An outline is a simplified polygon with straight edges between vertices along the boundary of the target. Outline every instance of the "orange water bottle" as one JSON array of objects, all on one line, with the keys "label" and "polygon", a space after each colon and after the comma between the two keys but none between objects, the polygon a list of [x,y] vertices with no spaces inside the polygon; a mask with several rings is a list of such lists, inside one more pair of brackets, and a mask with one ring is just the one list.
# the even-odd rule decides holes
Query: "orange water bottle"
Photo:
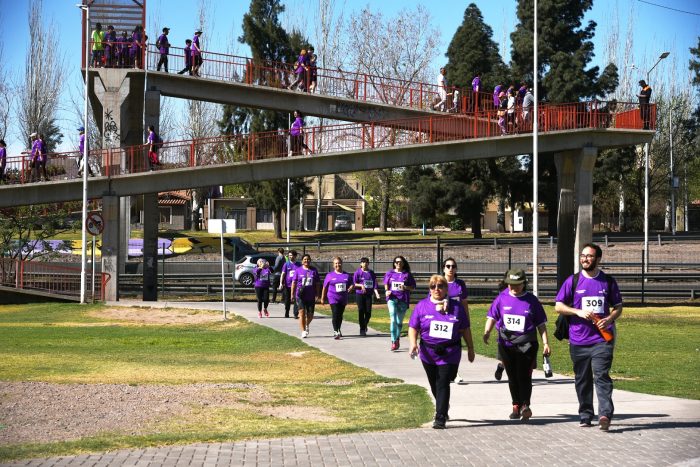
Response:
[{"label": "orange water bottle", "polygon": [[598,327],[597,328],[597,323],[602,319],[596,315],[593,315],[593,322],[596,326],[596,328],[607,343],[614,339],[614,336],[612,332],[608,329],[602,329]]}]

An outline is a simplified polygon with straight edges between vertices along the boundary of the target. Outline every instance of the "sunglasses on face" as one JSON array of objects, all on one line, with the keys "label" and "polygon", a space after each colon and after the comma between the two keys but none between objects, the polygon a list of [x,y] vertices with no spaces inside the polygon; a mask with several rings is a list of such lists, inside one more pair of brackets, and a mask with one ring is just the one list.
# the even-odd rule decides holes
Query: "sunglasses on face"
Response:
[{"label": "sunglasses on face", "polygon": [[447,289],[447,285],[443,283],[438,283],[434,284],[432,284],[428,287],[432,290],[441,289]]},{"label": "sunglasses on face", "polygon": [[457,265],[455,264],[447,264],[446,263],[445,268],[450,269],[456,269],[457,267]]},{"label": "sunglasses on face", "polygon": [[595,255],[587,254],[581,254],[580,257],[582,259],[591,259],[595,258]]},{"label": "sunglasses on face", "polygon": [[395,259],[394,264],[401,264],[404,262],[401,260],[396,260]]}]

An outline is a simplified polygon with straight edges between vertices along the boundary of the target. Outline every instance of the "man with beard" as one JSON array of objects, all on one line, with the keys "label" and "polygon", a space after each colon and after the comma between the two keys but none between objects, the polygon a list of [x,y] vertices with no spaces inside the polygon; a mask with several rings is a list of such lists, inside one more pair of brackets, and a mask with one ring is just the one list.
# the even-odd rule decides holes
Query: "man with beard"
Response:
[{"label": "man with beard", "polygon": [[575,387],[579,404],[580,427],[590,427],[594,415],[593,398],[593,385],[595,387],[598,400],[599,428],[604,431],[608,431],[614,411],[612,399],[613,382],[609,375],[613,357],[615,329],[614,321],[622,314],[622,298],[615,279],[600,270],[599,263],[602,257],[602,250],[598,245],[590,243],[584,246],[579,257],[581,271],[566,279],[557,295],[555,310],[569,319],[569,331],[570,351],[575,377]]}]

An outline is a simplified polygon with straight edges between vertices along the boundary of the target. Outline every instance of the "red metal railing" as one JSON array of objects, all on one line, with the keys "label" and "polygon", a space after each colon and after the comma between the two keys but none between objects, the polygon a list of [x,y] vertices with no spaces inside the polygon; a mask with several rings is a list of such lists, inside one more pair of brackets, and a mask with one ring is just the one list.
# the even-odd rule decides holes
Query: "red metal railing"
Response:
[{"label": "red metal railing", "polygon": [[[386,147],[501,136],[504,129],[508,135],[532,131],[531,121],[521,113],[516,112],[512,122],[499,127],[497,110],[486,110],[467,115],[440,115],[390,121],[342,124],[305,128],[303,139],[291,136],[289,130],[223,136],[194,140],[164,142],[159,152],[160,165],[151,166],[148,161],[146,145],[90,151],[91,164],[100,175],[111,177],[148,171],[224,164],[286,157],[296,155],[367,150]],[[636,104],[591,101],[569,104],[552,104],[539,106],[540,133],[588,128],[618,128],[639,129],[643,127],[642,115]],[[78,151],[48,154],[49,177],[54,180],[78,178]],[[25,153],[21,156],[8,157],[7,169],[8,183],[25,183],[31,181],[30,170],[31,155]],[[656,106],[650,105],[649,126],[654,129],[656,123]]]},{"label": "red metal railing", "polygon": [[[425,110],[431,110],[439,97],[439,87],[435,84],[419,83],[351,71],[335,70],[318,67],[316,71],[318,82],[317,92],[324,95],[349,98],[367,102],[382,103]],[[295,81],[294,66],[290,64],[271,61],[256,61],[250,58],[207,51],[202,51],[204,61],[199,72],[201,77],[278,88],[287,88]],[[483,92],[475,93],[470,88],[466,89],[447,87],[448,96],[445,111],[461,113],[494,108],[492,94]],[[184,48],[172,47],[168,56],[170,72],[178,72],[186,68]],[[160,55],[154,44],[149,44],[147,51],[147,66],[149,71],[156,71]],[[311,76],[310,71],[305,74],[305,88],[309,88]],[[456,103],[454,91],[458,91]]]},{"label": "red metal railing", "polygon": [[[14,259],[0,258],[0,285],[17,289],[32,290],[73,297],[80,297],[81,267],[58,266],[39,261],[25,261]],[[111,276],[107,273],[95,273],[95,300],[104,301],[105,287]],[[86,282],[87,290],[92,290],[92,274],[88,273]]]}]

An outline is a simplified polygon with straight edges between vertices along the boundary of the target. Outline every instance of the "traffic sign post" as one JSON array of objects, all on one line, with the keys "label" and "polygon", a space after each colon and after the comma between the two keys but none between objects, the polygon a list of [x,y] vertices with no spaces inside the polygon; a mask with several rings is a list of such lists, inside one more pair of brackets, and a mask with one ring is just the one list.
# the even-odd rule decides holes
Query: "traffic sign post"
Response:
[{"label": "traffic sign post", "polygon": [[92,212],[87,216],[85,225],[87,232],[94,236],[100,235],[104,229],[104,222],[103,218],[101,214],[97,212]]}]

